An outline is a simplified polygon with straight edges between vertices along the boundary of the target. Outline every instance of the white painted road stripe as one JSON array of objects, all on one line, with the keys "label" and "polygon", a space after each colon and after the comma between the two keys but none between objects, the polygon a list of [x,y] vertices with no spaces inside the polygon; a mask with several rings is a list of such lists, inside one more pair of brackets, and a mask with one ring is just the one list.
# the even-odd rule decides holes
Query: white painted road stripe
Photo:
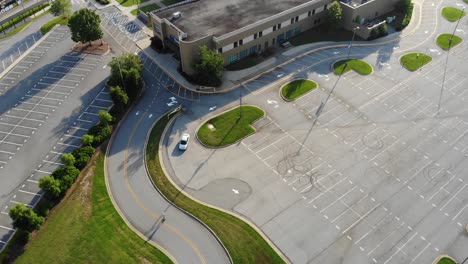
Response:
[{"label": "white painted road stripe", "polygon": [[42,195],[38,193],[35,193],[22,190],[19,190],[19,192],[30,194],[32,195],[41,197]]}]

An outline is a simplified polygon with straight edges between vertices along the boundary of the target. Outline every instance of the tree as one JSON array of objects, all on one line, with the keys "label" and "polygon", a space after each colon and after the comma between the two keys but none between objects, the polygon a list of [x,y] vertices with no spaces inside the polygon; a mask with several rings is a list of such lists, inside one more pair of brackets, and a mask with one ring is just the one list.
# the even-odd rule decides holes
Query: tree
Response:
[{"label": "tree", "polygon": [[104,110],[99,110],[98,114],[99,116],[99,123],[103,125],[107,125],[113,121],[113,119],[112,115],[108,114],[110,113]]},{"label": "tree", "polygon": [[61,194],[60,182],[52,177],[48,176],[46,176],[39,179],[39,187],[45,192],[45,196],[53,200],[58,198]]},{"label": "tree", "polygon": [[68,17],[71,13],[71,8],[72,8],[71,4],[69,0],[54,0],[51,5],[50,8],[50,12],[55,16],[59,16]]},{"label": "tree", "polygon": [[72,166],[73,165],[75,161],[75,157],[70,153],[66,153],[62,155],[61,159],[62,163],[63,163],[68,166]]},{"label": "tree", "polygon": [[88,134],[84,134],[86,135],[83,135],[82,140],[82,142],[84,145],[91,146],[94,140],[94,139],[93,135]]},{"label": "tree", "polygon": [[44,221],[44,218],[39,216],[31,209],[22,204],[18,204],[11,208],[9,214],[13,221],[13,225],[17,228],[29,232],[39,229],[41,225]]},{"label": "tree", "polygon": [[127,94],[130,101],[133,101],[138,95],[143,87],[143,81],[141,75],[143,69],[143,65],[137,55],[128,53],[130,54],[124,54],[118,57],[114,57],[109,64],[111,68],[111,75],[109,81],[109,85],[114,86],[120,85],[123,87],[123,91]]},{"label": "tree", "polygon": [[198,81],[203,83],[201,84],[212,85],[219,85],[222,79],[223,71],[224,60],[221,54],[207,48],[207,46],[200,46],[200,58],[198,62],[194,65],[194,69],[196,73]]},{"label": "tree", "polygon": [[388,28],[386,24],[383,24],[379,26],[378,29],[378,33],[379,37],[383,37],[388,35]]},{"label": "tree", "polygon": [[95,12],[90,10],[86,8],[83,8],[73,14],[70,19],[68,23],[72,35],[71,38],[74,42],[89,42],[90,45],[92,41],[97,40],[102,38],[103,34],[102,29],[101,31],[100,24],[101,20],[99,16]]},{"label": "tree", "polygon": [[326,17],[328,26],[329,26],[329,29],[334,31],[342,27],[343,21],[342,10],[341,6],[338,1],[334,1],[334,2],[328,5]]},{"label": "tree", "polygon": [[409,9],[411,5],[411,0],[400,0],[396,6],[397,11],[401,13],[406,14]]}]

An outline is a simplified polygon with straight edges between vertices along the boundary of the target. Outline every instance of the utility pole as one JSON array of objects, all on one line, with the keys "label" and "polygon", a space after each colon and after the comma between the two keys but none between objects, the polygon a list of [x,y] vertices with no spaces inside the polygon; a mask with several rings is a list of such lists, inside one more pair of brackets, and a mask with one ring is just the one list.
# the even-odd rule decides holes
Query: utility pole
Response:
[{"label": "utility pole", "polygon": [[443,94],[447,68],[449,58],[450,50],[452,45],[452,41],[457,28],[462,17],[464,13],[465,7],[464,7],[460,13],[460,16],[457,22],[453,32],[448,42],[448,47],[445,65],[444,67],[444,71],[442,83],[439,97],[437,111],[436,115],[438,115],[440,111],[441,102]]}]

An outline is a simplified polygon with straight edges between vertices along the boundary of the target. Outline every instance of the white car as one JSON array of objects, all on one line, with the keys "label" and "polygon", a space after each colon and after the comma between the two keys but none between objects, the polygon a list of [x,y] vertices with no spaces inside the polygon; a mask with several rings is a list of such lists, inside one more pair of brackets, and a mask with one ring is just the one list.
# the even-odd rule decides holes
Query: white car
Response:
[{"label": "white car", "polygon": [[179,146],[179,150],[185,150],[187,149],[190,138],[190,135],[188,134],[183,134],[180,141]]}]

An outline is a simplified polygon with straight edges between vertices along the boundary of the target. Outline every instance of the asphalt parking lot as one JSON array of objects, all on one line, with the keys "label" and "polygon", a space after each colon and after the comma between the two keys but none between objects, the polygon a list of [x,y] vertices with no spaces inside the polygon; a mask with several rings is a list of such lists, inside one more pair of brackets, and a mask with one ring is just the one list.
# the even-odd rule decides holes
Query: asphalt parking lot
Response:
[{"label": "asphalt parking lot", "polygon": [[0,114],[0,169],[2,177],[2,204],[0,210],[0,249],[5,245],[15,230],[7,213],[10,207],[20,203],[30,207],[34,207],[43,193],[38,186],[39,177],[49,175],[61,165],[61,154],[70,152],[81,144],[81,138],[89,128],[98,122],[98,110],[110,110],[112,103],[103,83],[107,73],[103,64],[107,64],[108,58],[99,56],[79,53],[70,51],[69,31],[66,27],[58,27],[6,75],[15,78],[5,89],[1,96],[5,103]]},{"label": "asphalt parking lot", "polygon": [[[452,50],[446,74],[440,109],[438,105],[445,65],[445,53],[432,42],[436,32],[430,26],[438,25],[438,30],[445,31],[453,27],[445,23],[437,24],[436,17],[428,13],[423,16],[423,28],[411,39],[379,47],[353,47],[352,56],[364,59],[374,67],[374,73],[368,77],[348,72],[340,80],[316,124],[312,127],[318,107],[338,80],[338,76],[330,72],[330,64],[345,57],[346,49],[327,49],[304,56],[244,83],[243,89],[217,98],[202,98],[201,103],[176,121],[167,140],[167,153],[175,174],[182,185],[187,184],[186,190],[204,201],[226,208],[249,218],[268,235],[293,263],[431,263],[438,255],[448,254],[462,262],[467,256],[468,240],[464,229],[468,221],[467,162],[468,152],[466,107],[468,80],[468,73],[464,64],[468,54],[465,43]],[[242,103],[260,106],[268,115],[256,124],[257,133],[228,148],[216,150],[204,149],[195,140],[184,154],[176,150],[181,133],[194,133],[205,120],[211,117],[216,106],[237,106],[242,93]],[[292,103],[285,103],[279,95],[279,87],[287,81],[281,79],[289,74],[293,78],[309,78],[319,83],[319,88]],[[412,73],[399,66],[399,55],[408,51],[419,51],[431,54],[433,61],[418,71]],[[423,8],[437,7],[437,3],[425,0]]]}]

